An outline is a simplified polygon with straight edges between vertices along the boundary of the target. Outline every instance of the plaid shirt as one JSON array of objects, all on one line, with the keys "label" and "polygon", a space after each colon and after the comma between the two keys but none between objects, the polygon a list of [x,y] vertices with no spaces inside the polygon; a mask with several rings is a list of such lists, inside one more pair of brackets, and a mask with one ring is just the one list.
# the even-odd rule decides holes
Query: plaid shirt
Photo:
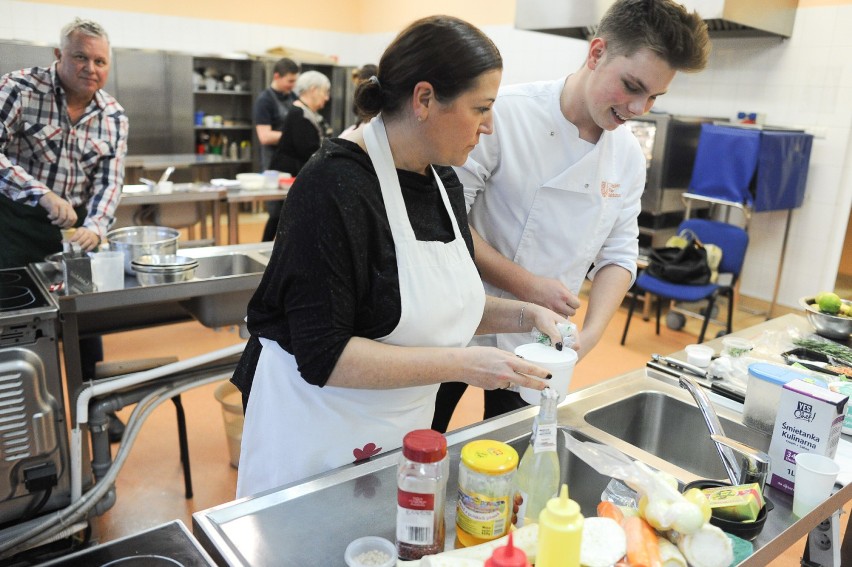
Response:
[{"label": "plaid shirt", "polygon": [[103,239],[114,220],[114,213],[119,201],[124,174],[124,159],[127,151],[128,119],[123,109],[112,96],[100,89],[75,125],[70,122],[65,93],[58,79],[55,63],[48,68],[37,67],[9,73],[0,77],[0,194],[12,200],[34,206],[47,191],[52,191],[68,200],[74,207],[87,204],[87,217],[82,226],[99,235]]}]

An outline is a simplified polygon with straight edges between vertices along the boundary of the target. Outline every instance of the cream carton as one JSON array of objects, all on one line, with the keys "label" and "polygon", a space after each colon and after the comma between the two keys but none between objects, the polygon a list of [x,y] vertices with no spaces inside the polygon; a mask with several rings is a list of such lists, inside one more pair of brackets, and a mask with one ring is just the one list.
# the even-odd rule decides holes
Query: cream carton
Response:
[{"label": "cream carton", "polygon": [[800,453],[815,453],[834,458],[840,437],[848,396],[834,392],[822,386],[794,379],[783,386],[768,455],[771,459],[769,484],[792,495],[794,487],[795,456]]}]

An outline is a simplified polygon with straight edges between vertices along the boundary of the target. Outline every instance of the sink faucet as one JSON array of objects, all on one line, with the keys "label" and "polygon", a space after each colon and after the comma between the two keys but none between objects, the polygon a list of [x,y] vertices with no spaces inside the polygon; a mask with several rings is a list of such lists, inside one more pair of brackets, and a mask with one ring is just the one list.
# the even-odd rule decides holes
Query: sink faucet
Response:
[{"label": "sink faucet", "polygon": [[[681,373],[679,377],[679,385],[691,394],[703,416],[711,435],[725,436],[723,427],[708,397],[701,387],[695,380],[688,376]],[[717,450],[725,468],[730,482],[735,485],[738,483],[741,473],[738,461],[729,447],[714,442]]]},{"label": "sink faucet", "polygon": [[[709,398],[700,385],[692,378],[684,373],[679,375],[679,384],[691,394],[701,412],[727,473],[729,480],[732,485],[757,483],[762,493],[768,472],[770,459],[767,454],[725,436],[723,427],[715,411]],[[741,454],[744,458],[745,467],[741,466],[734,452]]]}]

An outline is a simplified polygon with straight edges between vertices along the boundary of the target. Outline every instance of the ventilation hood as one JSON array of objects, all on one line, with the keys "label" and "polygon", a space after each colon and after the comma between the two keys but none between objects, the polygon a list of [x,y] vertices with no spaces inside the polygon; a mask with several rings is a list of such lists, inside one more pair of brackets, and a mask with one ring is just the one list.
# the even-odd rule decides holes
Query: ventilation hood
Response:
[{"label": "ventilation hood", "polygon": [[[681,4],[691,11],[696,11],[706,21],[711,37],[771,37],[788,38],[792,34],[798,0],[681,0]],[[615,0],[517,0],[515,27],[522,30],[536,31],[587,40],[594,35],[597,24]]]}]

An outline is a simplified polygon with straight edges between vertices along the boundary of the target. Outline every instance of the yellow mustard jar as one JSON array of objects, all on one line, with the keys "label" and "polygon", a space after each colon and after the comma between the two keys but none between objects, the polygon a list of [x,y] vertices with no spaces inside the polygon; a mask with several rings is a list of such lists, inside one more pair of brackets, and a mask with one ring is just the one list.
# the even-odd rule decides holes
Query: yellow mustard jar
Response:
[{"label": "yellow mustard jar", "polygon": [[477,440],[467,444],[462,448],[458,479],[458,497],[456,515],[456,533],[458,541],[462,546],[472,546],[504,536],[508,533],[513,512],[514,498],[514,476],[519,460],[518,452],[507,444],[492,440]]}]

